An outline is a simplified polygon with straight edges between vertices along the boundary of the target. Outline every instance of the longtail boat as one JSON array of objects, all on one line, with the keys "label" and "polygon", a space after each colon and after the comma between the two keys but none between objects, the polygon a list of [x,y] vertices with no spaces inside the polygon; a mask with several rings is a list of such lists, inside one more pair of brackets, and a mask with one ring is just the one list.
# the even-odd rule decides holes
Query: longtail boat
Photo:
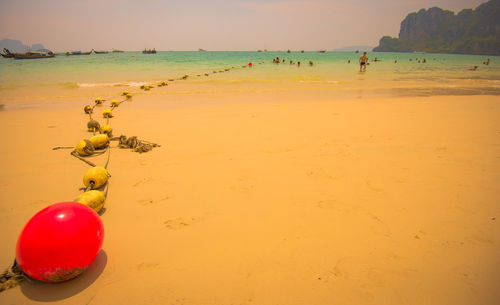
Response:
[{"label": "longtail boat", "polygon": [[66,53],[67,56],[74,55],[89,55],[91,54],[93,50],[92,50],[88,52],[77,51],[67,52]]},{"label": "longtail boat", "polygon": [[46,58],[50,58],[54,57],[54,53],[50,52],[28,52],[24,53],[15,53],[13,54],[15,59],[35,59]]},{"label": "longtail boat", "polygon": [[14,54],[9,51],[9,50],[5,48],[3,49],[5,53],[4,55],[4,53],[0,53],[1,56],[5,58],[14,58]]}]

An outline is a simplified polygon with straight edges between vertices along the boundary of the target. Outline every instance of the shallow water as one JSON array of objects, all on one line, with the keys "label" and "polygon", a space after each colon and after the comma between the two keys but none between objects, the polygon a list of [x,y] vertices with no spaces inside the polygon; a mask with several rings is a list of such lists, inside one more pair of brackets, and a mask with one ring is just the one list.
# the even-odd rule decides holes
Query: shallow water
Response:
[{"label": "shallow water", "polygon": [[[500,94],[500,57],[489,56],[492,62],[488,66],[481,64],[489,57],[470,55],[395,53],[369,53],[370,63],[366,72],[360,74],[357,60],[360,55],[353,52],[329,52],[325,53],[309,52],[300,53],[272,52],[159,52],[155,54],[142,54],[142,52],[126,52],[122,53],[94,54],[87,56],[57,56],[51,59],[25,60],[0,59],[0,89],[7,89],[41,87],[82,88],[124,86],[138,86],[149,82],[164,81],[170,78],[178,79],[187,73],[191,76],[186,81],[229,85],[219,88],[244,84],[260,88],[264,86],[269,89],[285,86],[318,85],[327,86],[335,90],[391,90],[402,93],[417,92],[417,95],[430,93],[443,94]],[[284,58],[286,63],[273,64],[272,59],[277,57]],[[300,67],[288,64],[290,60],[302,63]],[[478,66],[478,71],[467,71],[471,66]],[[244,68],[249,62],[253,62],[253,68]],[[428,63],[417,63],[425,57]],[[313,66],[308,65],[309,60],[313,62]],[[231,71],[218,72],[229,68]],[[376,56],[380,61],[374,62]]]}]

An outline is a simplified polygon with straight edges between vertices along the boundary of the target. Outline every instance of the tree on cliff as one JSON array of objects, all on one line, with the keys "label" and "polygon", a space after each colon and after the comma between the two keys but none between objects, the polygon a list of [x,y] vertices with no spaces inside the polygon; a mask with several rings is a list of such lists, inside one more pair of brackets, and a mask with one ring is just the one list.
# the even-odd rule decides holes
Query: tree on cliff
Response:
[{"label": "tree on cliff", "polygon": [[387,36],[383,37],[374,51],[385,52],[383,51],[404,52],[420,51],[444,53],[483,54],[500,55],[500,0],[492,0],[478,6],[475,10],[469,9],[463,10],[457,14],[453,12],[434,7],[427,10],[423,9],[416,13],[410,14],[402,21],[398,39]]}]

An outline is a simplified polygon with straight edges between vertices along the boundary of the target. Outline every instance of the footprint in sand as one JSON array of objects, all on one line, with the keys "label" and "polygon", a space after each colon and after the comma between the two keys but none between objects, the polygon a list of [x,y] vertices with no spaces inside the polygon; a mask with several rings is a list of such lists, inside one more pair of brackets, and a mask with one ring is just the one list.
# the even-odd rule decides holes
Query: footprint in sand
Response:
[{"label": "footprint in sand", "polygon": [[348,258],[342,258],[338,260],[337,260],[336,264],[332,267],[334,268],[329,268],[322,273],[317,279],[325,282],[330,282],[328,281],[333,280],[336,278],[341,278],[339,277],[345,278],[349,278],[349,276],[346,268],[342,267],[343,262]]},{"label": "footprint in sand", "polygon": [[139,200],[139,204],[143,206],[146,206],[154,203],[155,202],[151,199],[142,199],[144,200]]},{"label": "footprint in sand", "polygon": [[172,219],[164,221],[164,224],[167,229],[176,230],[192,225],[202,220],[202,218],[198,218],[192,217],[190,218],[180,218]]},{"label": "footprint in sand", "polygon": [[147,177],[149,178],[144,178],[141,180],[137,182],[132,186],[135,187],[136,187],[146,183],[152,181],[152,177]]},{"label": "footprint in sand", "polygon": [[155,268],[159,266],[159,263],[145,263],[143,262],[136,266],[136,269],[140,271],[145,270],[155,269]]},{"label": "footprint in sand", "polygon": [[[155,203],[155,200],[151,199],[141,199],[143,200],[139,200],[138,203],[143,206],[147,206],[152,204]],[[170,199],[172,197],[170,196],[166,196],[156,201],[165,201]]]},{"label": "footprint in sand", "polygon": [[336,201],[334,200],[322,200],[317,202],[316,207],[324,209],[335,209],[336,205]]}]

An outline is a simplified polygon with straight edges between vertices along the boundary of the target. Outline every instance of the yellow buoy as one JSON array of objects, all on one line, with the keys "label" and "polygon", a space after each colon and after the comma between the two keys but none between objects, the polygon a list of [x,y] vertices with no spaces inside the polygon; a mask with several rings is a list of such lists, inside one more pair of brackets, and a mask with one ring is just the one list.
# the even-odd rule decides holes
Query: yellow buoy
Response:
[{"label": "yellow buoy", "polygon": [[110,137],[112,133],[112,128],[108,125],[102,125],[100,128],[100,132],[101,134],[105,134],[109,136],[107,137]]},{"label": "yellow buoy", "polygon": [[87,187],[91,186],[91,189],[95,189],[99,188],[105,184],[107,182],[108,178],[108,174],[107,170],[103,167],[99,166],[95,166],[95,167],[90,168],[85,174],[83,178],[83,184]]},{"label": "yellow buoy", "polygon": [[209,73],[204,73],[205,76],[209,76]]},{"label": "yellow buoy", "polygon": [[132,95],[130,93],[126,95],[127,100],[128,99],[132,98]]},{"label": "yellow buoy", "polygon": [[94,132],[92,131],[98,131],[100,127],[99,121],[98,123],[96,120],[90,120],[87,124],[88,131]]},{"label": "yellow buoy", "polygon": [[168,81],[174,81],[174,78],[169,78]]},{"label": "yellow buoy", "polygon": [[128,91],[123,91],[122,94],[124,96],[126,96],[131,93]]},{"label": "yellow buoy", "polygon": [[83,193],[78,196],[74,201],[85,205],[91,208],[96,212],[98,213],[103,207],[105,203],[105,196],[101,191],[95,190],[90,190],[88,191]]},{"label": "yellow buoy", "polygon": [[95,99],[95,104],[99,104],[98,105],[103,103],[103,99],[99,97]]},{"label": "yellow buoy", "polygon": [[91,142],[95,149],[98,149],[103,148],[107,146],[109,142],[109,137],[105,134],[99,134],[90,138],[89,141]]},{"label": "yellow buoy", "polygon": [[213,70],[212,73],[217,73],[217,71],[215,70]]},{"label": "yellow buoy", "polygon": [[141,85],[140,88],[141,89],[145,89],[145,85]]},{"label": "yellow buoy", "polygon": [[119,103],[117,100],[113,99],[110,103],[112,107],[118,107]]},{"label": "yellow buoy", "polygon": [[90,140],[84,139],[77,143],[76,148],[77,153],[82,156],[84,156],[91,155],[94,151],[94,146]]},{"label": "yellow buoy", "polygon": [[112,111],[109,109],[105,109],[102,114],[103,114],[103,117],[106,118],[111,118],[112,116]]},{"label": "yellow buoy", "polygon": [[93,111],[93,107],[89,105],[86,105],[84,108],[84,112],[87,114],[91,114]]}]

